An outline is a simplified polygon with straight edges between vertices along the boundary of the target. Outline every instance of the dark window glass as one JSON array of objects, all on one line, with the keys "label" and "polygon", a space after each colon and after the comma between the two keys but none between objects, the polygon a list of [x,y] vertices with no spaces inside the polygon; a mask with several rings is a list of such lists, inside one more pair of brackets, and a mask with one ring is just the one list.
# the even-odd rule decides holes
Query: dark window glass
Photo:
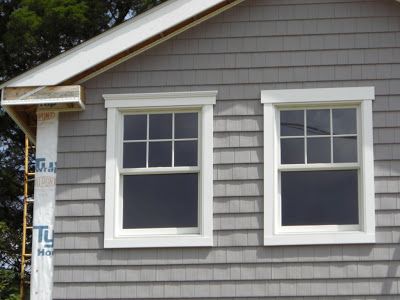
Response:
[{"label": "dark window glass", "polygon": [[176,141],[175,144],[174,154],[175,158],[175,166],[197,166],[197,141]]},{"label": "dark window glass", "polygon": [[330,163],[331,161],[331,155],[330,138],[309,138],[311,137],[307,138],[307,162],[310,163]]},{"label": "dark window glass", "polygon": [[307,110],[306,115],[307,113],[307,135],[329,135],[330,133],[330,110],[326,109],[322,109],[324,110]]},{"label": "dark window glass", "polygon": [[198,174],[164,174],[162,175],[139,175],[129,176],[125,175],[123,178],[123,229],[142,228],[194,227],[198,227]]},{"label": "dark window glass", "polygon": [[358,176],[356,170],[344,170],[342,171],[319,171],[281,172],[281,179],[282,219],[282,226],[321,225],[335,225],[358,224],[359,220],[358,215]]},{"label": "dark window glass", "polygon": [[334,137],[333,140],[333,159],[335,163],[356,162],[357,162],[357,138],[355,137]]},{"label": "dark window glass", "polygon": [[356,134],[357,132],[357,122],[356,109],[333,109],[332,113],[333,121],[333,134],[337,135],[338,134]]},{"label": "dark window glass", "polygon": [[281,139],[281,163],[284,164],[297,164],[304,163],[304,139],[302,138],[291,138],[287,139]]},{"label": "dark window glass", "polygon": [[196,113],[176,113],[175,116],[175,137],[176,139],[185,138],[197,138],[198,136],[198,114]]},{"label": "dark window glass", "polygon": [[304,111],[302,110],[293,110],[291,111],[282,111],[280,112],[280,116],[281,136],[303,136],[304,134]]},{"label": "dark window glass", "polygon": [[133,142],[129,143],[124,143],[123,146],[123,167],[126,168],[135,168],[146,167],[146,142]]},{"label": "dark window glass", "polygon": [[147,116],[145,115],[127,115],[125,116],[124,117],[124,140],[145,140],[147,136]]},{"label": "dark window glass", "polygon": [[172,114],[150,114],[149,117],[149,138],[152,139],[171,139],[172,137]]},{"label": "dark window glass", "polygon": [[149,161],[148,163],[149,167],[166,167],[171,166],[172,156],[172,142],[150,142],[149,145]]}]

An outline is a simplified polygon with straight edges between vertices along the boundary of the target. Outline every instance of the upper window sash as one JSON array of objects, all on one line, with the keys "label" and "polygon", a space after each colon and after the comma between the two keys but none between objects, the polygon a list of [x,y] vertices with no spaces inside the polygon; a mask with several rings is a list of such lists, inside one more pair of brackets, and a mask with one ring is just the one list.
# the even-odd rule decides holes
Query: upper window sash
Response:
[{"label": "upper window sash", "polygon": [[[134,111],[122,109],[121,112],[121,129],[123,133],[120,137],[120,143],[122,146],[119,152],[118,162],[121,175],[146,174],[191,173],[198,173],[201,169],[201,140],[202,132],[201,119],[202,117],[200,108],[180,108],[176,109],[153,109],[149,111],[144,109]],[[123,145],[127,143],[146,143],[146,165],[142,167],[123,167],[123,161],[124,157],[123,152]],[[149,159],[150,143],[154,142],[172,142],[171,162],[171,166],[149,166]],[[175,119],[177,114],[185,114],[188,113],[197,113],[197,136],[192,138],[177,138],[175,132],[175,125],[176,127]],[[124,139],[124,117],[133,115],[146,115],[146,135],[145,139]],[[176,159],[175,142],[179,142],[192,141],[197,142],[197,165],[179,166],[175,166]],[[171,130],[172,134],[170,138],[166,138],[152,139],[149,134],[150,123],[149,119],[151,115],[163,115],[161,114],[171,115],[172,119]]]},{"label": "upper window sash", "polygon": [[[342,104],[338,105],[326,103],[315,105],[310,105],[298,104],[294,106],[276,105],[277,148],[277,162],[279,170],[300,170],[302,169],[313,170],[335,169],[340,170],[360,168],[360,159],[362,156],[362,142],[361,121],[360,104],[356,105],[354,104],[346,105]],[[349,134],[335,134],[333,128],[333,109],[356,109],[356,132]],[[334,138],[338,138],[340,137],[355,137],[357,140],[357,161],[345,162],[334,162]],[[329,110],[330,118],[329,134],[321,135],[309,135],[308,132],[307,113],[313,110]],[[281,135],[281,112],[285,112],[287,111],[304,111],[303,135]],[[282,163],[281,153],[282,149],[281,148],[282,140],[288,140],[291,139],[303,139],[304,163],[293,164],[287,163]],[[322,163],[320,162],[308,162],[308,146],[307,142],[311,139],[318,139],[320,138],[329,138],[330,150],[330,161]]]}]

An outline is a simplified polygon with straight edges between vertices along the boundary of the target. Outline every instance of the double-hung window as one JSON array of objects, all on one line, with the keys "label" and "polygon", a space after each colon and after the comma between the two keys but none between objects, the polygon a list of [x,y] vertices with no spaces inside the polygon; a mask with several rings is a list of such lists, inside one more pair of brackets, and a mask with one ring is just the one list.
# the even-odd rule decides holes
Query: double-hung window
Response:
[{"label": "double-hung window", "polygon": [[281,90],[262,91],[262,101],[264,105],[264,130],[265,150],[264,160],[265,166],[264,186],[265,230],[264,245],[351,243],[363,243],[374,242],[374,198],[372,134],[372,100],[374,96],[373,88],[336,88],[328,89]]},{"label": "double-hung window", "polygon": [[108,111],[107,122],[106,203],[105,220],[105,247],[161,247],[206,246],[212,245],[212,139],[213,107],[217,92],[206,92],[170,93],[117,95],[104,95]]}]

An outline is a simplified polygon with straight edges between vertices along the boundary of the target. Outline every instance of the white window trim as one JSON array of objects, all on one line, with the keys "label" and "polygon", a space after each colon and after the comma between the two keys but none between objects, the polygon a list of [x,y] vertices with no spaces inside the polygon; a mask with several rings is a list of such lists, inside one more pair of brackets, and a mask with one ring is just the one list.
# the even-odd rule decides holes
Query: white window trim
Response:
[{"label": "white window trim", "polygon": [[[104,241],[104,248],[134,248],[157,247],[186,247],[213,246],[213,106],[216,102],[217,91],[201,91],[196,92],[149,93],[133,94],[109,94],[103,95],[107,112],[107,138],[105,200]],[[157,229],[152,232],[145,230],[122,230],[121,225],[122,216],[119,207],[122,199],[120,189],[120,181],[121,171],[118,162],[118,156],[121,152],[122,118],[124,112],[131,110],[139,110],[145,113],[157,109],[164,110],[197,109],[199,113],[201,126],[199,162],[200,171],[199,202],[199,234],[194,231],[190,232],[184,230],[185,234],[180,234],[181,230],[171,229]],[[183,173],[187,168],[183,167],[176,170]],[[137,173],[145,173],[145,169],[137,169]],[[159,168],[159,171],[165,171],[167,168]]]},{"label": "white window trim", "polygon": [[[342,244],[375,243],[375,202],[374,179],[373,141],[372,110],[372,101],[375,97],[374,87],[357,87],[355,88],[332,88],[310,89],[268,90],[261,91],[261,101],[264,107],[264,245],[268,246],[287,245]],[[344,105],[348,104],[359,106],[360,116],[358,132],[361,136],[359,154],[360,172],[362,184],[360,199],[360,229],[338,226],[321,226],[320,230],[315,226],[310,226],[310,230],[305,231],[303,226],[289,230],[281,230],[280,217],[277,212],[278,204],[278,162],[279,154],[278,135],[277,131],[279,125],[276,121],[280,107],[312,106],[319,105],[324,106]],[[345,232],[341,230],[351,229]]]}]

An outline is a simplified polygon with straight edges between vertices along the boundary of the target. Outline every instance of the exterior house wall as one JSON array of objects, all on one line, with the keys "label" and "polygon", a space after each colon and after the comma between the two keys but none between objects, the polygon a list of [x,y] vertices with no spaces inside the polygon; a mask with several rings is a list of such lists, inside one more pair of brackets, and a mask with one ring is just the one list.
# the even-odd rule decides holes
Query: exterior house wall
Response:
[{"label": "exterior house wall", "polygon": [[[349,0],[250,0],[90,80],[85,83],[87,103],[86,111],[61,114],[59,128],[55,257],[54,299],[196,298],[207,299],[225,297],[229,299],[286,299],[294,297],[333,299],[398,299],[400,292],[400,96],[400,4],[390,0],[363,1]],[[259,91],[266,89],[337,87],[342,86],[376,86],[376,97],[373,114],[374,126],[375,178],[376,196],[376,244],[263,247],[263,117]],[[106,132],[106,113],[102,93],[166,92],[166,91],[219,90],[214,114],[214,248],[103,249],[103,232]]]}]

